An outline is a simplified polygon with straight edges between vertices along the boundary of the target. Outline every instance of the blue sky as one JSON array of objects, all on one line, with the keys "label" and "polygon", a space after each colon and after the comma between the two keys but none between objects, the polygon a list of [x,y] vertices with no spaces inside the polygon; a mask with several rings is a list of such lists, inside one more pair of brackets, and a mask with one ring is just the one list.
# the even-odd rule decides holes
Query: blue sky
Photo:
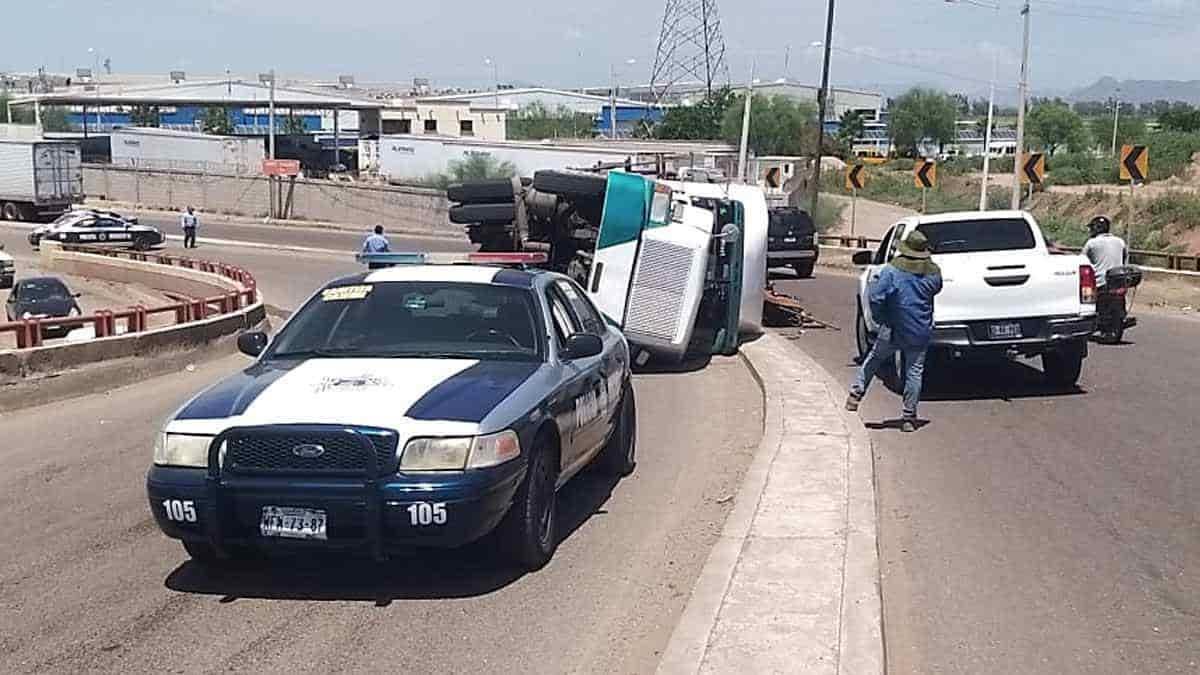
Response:
[{"label": "blue sky", "polygon": [[[495,58],[502,81],[556,85],[606,82],[613,62],[622,81],[648,81],[664,2],[657,0],[495,2],[491,0],[367,0],[341,5],[323,0],[191,0],[44,0],[5,8],[5,35],[0,40],[0,70],[30,70],[42,64],[53,71],[92,66],[87,47],[97,47],[117,71],[159,73],[179,68],[194,73],[255,72],[269,68],[297,76],[355,75],[361,80],[409,80],[415,76],[432,78],[437,86],[488,86],[492,75],[484,59]],[[998,53],[1001,85],[1015,90],[1021,33],[1018,0],[1001,0],[1001,13],[974,4],[988,0],[914,0],[898,1],[838,0],[832,78],[836,85],[897,87],[920,82],[976,94],[986,91],[993,53]],[[1111,0],[1034,0],[1031,82],[1035,93],[1053,93],[1088,84],[1103,75],[1135,79],[1200,79],[1200,0],[1146,0],[1136,6]],[[732,76],[744,82],[755,60],[762,78],[791,77],[808,82],[819,79],[819,50],[810,44],[823,39],[824,0],[718,0]]]}]

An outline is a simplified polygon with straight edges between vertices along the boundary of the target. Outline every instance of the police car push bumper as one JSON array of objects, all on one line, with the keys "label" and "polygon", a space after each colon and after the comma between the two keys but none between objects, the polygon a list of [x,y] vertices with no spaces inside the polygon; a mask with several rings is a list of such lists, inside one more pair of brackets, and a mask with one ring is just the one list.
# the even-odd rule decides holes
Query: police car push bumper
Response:
[{"label": "police car push bumper", "polygon": [[[527,469],[523,458],[499,466],[454,473],[404,474],[377,470],[360,476],[275,476],[222,472],[218,466],[217,442],[213,442],[208,469],[154,466],[146,479],[151,509],[160,528],[169,537],[214,545],[219,551],[230,546],[317,546],[321,548],[368,549],[378,558],[391,550],[419,547],[456,547],[478,539],[495,528],[507,512]],[[279,511],[304,513],[323,520],[319,527],[295,528],[296,536],[281,534],[279,529],[268,530],[265,518]]]}]

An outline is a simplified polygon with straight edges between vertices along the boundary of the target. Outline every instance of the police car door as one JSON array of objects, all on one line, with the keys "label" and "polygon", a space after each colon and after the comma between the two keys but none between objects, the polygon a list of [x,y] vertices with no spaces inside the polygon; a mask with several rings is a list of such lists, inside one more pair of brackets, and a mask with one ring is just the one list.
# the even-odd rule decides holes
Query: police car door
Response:
[{"label": "police car door", "polygon": [[563,470],[570,470],[585,462],[602,441],[603,433],[602,381],[599,365],[603,356],[569,360],[562,357],[567,339],[571,335],[584,332],[584,327],[571,308],[569,300],[556,283],[547,288],[547,303],[550,309],[558,364],[561,375],[559,395],[563,400],[556,411],[560,421],[559,426],[563,443]]},{"label": "police car door", "polygon": [[583,332],[601,337],[604,348],[598,363],[601,390],[598,396],[598,403],[601,411],[599,444],[603,444],[612,432],[622,392],[627,355],[625,350],[621,349],[620,338],[614,331],[609,331],[604,319],[582,289],[570,280],[560,280],[554,283],[566,298],[577,322],[582,326]]}]

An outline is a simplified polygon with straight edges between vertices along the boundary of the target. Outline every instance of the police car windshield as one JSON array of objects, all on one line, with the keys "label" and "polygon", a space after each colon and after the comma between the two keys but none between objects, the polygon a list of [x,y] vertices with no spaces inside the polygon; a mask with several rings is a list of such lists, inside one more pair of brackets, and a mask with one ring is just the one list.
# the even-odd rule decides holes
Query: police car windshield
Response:
[{"label": "police car windshield", "polygon": [[302,308],[276,339],[267,358],[352,357],[470,358],[486,360],[540,360],[542,351],[536,325],[531,293],[518,288],[483,284],[405,281],[338,285],[326,288]]}]

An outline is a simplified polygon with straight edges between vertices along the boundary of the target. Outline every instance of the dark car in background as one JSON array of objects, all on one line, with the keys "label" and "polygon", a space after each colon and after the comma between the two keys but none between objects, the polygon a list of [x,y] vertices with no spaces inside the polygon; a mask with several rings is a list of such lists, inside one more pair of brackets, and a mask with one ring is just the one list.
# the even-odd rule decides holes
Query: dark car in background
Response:
[{"label": "dark car in background", "polygon": [[[77,302],[78,293],[72,293],[62,280],[56,277],[29,277],[17,282],[9,294],[5,308],[7,320],[13,322],[31,318],[56,318],[81,315],[82,311]],[[70,330],[70,325],[45,329],[45,334],[51,337],[66,335]]]},{"label": "dark car in background", "polygon": [[811,277],[819,255],[819,246],[818,235],[814,222],[807,212],[795,207],[777,207],[769,210],[767,256],[769,268],[791,267],[800,278]]}]

